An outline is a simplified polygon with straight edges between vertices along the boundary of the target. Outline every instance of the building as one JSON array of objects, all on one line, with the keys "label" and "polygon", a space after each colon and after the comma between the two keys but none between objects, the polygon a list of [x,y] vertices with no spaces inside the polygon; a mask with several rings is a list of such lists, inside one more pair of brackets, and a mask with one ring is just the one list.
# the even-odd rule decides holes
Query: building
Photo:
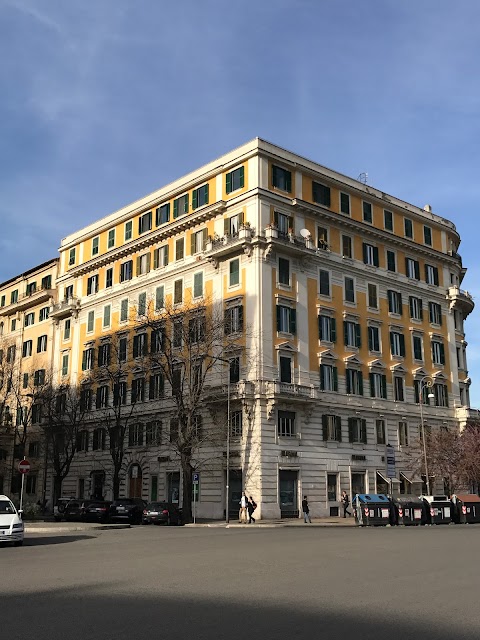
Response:
[{"label": "building", "polygon": [[[167,186],[63,239],[50,312],[53,374],[60,381],[83,384],[95,392],[97,413],[111,403],[114,390],[93,375],[113,335],[137,336],[149,332],[136,321],[151,299],[157,308],[205,299],[222,307],[229,318],[230,330],[242,337],[244,349],[229,368],[217,374],[215,402],[206,395],[202,404],[202,420],[208,425],[230,408],[229,509],[234,513],[243,487],[256,498],[262,518],[295,517],[302,494],[308,495],[313,516],[338,513],[340,492],[386,491],[385,444],[394,445],[398,461],[391,489],[399,494],[421,491],[422,480],[412,474],[405,451],[418,438],[422,417],[431,428],[466,424],[470,409],[464,320],[473,309],[472,297],[460,287],[465,272],[458,250],[460,239],[454,224],[425,208],[419,208],[257,138]],[[177,501],[181,487],[180,465],[165,443],[159,447],[151,429],[172,429],[171,389],[167,385],[150,394],[146,390],[151,380],[140,366],[125,377],[125,405],[130,406],[132,388],[137,399],[121,474],[120,494]],[[107,437],[93,414],[63,488],[68,493],[113,495]],[[211,448],[199,457],[198,516],[223,518],[226,501],[226,441],[212,457]],[[134,366],[139,352],[127,355]]]}]

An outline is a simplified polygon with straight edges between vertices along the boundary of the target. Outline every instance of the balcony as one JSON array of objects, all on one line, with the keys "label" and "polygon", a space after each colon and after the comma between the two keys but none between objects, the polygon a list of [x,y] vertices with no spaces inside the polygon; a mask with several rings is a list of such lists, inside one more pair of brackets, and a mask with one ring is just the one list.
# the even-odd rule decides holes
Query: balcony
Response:
[{"label": "balcony", "polygon": [[255,386],[253,382],[245,381],[241,381],[237,383],[227,383],[218,385],[206,386],[204,388],[204,395],[205,401],[210,403],[219,402],[225,403],[228,396],[230,393],[230,399],[234,400],[246,397],[253,397]]},{"label": "balcony", "polygon": [[451,310],[455,309],[462,312],[464,319],[473,311],[475,304],[471,295],[467,290],[463,290],[456,286],[453,286],[448,289],[447,299]]},{"label": "balcony", "polygon": [[213,261],[230,254],[236,250],[241,249],[249,256],[251,252],[251,245],[254,234],[254,229],[247,225],[242,225],[236,233],[232,234],[227,234],[221,237],[209,237],[205,247],[204,255],[206,259]]},{"label": "balcony", "polygon": [[27,309],[42,303],[50,301],[54,297],[55,293],[54,289],[47,288],[49,289],[40,289],[30,293],[25,293],[19,296],[18,300],[4,307],[0,308],[0,316],[10,316],[16,313]]},{"label": "balcony", "polygon": [[293,399],[317,399],[318,396],[316,387],[309,385],[302,385],[294,383],[288,383],[277,381],[263,381],[262,385],[263,389],[263,393],[267,396],[276,396],[289,397]]},{"label": "balcony", "polygon": [[268,225],[264,231],[264,235],[272,250],[275,245],[281,246],[281,251],[288,254],[295,255],[307,253],[311,255],[322,255],[330,253],[329,244],[319,239],[317,247],[310,234],[306,237],[294,235],[293,231],[285,232],[280,231],[275,225]]},{"label": "balcony", "polygon": [[72,297],[52,305],[50,309],[50,317],[57,320],[71,316],[77,317],[81,307],[79,298]]}]

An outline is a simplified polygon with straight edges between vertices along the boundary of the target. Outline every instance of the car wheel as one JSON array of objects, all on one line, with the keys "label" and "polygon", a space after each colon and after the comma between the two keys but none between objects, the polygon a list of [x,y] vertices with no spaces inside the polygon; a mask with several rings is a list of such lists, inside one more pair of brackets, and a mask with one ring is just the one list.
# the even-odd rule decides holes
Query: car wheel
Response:
[{"label": "car wheel", "polygon": [[60,522],[61,521],[61,517],[57,516],[55,516],[54,519],[56,522]]},{"label": "car wheel", "polygon": [[15,547],[18,547],[22,546],[24,541],[22,540],[18,541],[15,541],[14,544]]}]

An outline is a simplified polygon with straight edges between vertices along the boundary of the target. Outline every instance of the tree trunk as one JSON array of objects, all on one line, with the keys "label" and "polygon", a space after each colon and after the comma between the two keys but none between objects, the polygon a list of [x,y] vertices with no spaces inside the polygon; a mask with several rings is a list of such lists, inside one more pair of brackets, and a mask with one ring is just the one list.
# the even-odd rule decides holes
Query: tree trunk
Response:
[{"label": "tree trunk", "polygon": [[182,505],[183,519],[184,523],[188,523],[192,522],[192,501],[193,497],[192,486],[192,479],[193,469],[191,465],[191,455],[181,454],[181,461],[183,480],[183,492],[182,490],[183,501]]},{"label": "tree trunk", "polygon": [[57,500],[62,494],[62,484],[63,480],[62,476],[58,475],[54,475],[54,492],[53,501],[55,505]]},{"label": "tree trunk", "polygon": [[120,487],[120,469],[114,469],[113,478],[113,498],[114,500],[118,499],[119,495]]}]

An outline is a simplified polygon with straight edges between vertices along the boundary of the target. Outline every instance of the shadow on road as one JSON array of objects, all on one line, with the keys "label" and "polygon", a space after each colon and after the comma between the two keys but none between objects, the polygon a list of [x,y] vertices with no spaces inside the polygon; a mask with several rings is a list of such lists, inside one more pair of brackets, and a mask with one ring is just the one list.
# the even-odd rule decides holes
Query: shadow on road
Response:
[{"label": "shadow on road", "polygon": [[42,536],[38,533],[38,537],[26,537],[24,541],[24,546],[36,546],[53,545],[64,544],[74,542],[80,540],[95,539],[95,536],[87,535],[79,534],[81,535],[72,535]]}]

